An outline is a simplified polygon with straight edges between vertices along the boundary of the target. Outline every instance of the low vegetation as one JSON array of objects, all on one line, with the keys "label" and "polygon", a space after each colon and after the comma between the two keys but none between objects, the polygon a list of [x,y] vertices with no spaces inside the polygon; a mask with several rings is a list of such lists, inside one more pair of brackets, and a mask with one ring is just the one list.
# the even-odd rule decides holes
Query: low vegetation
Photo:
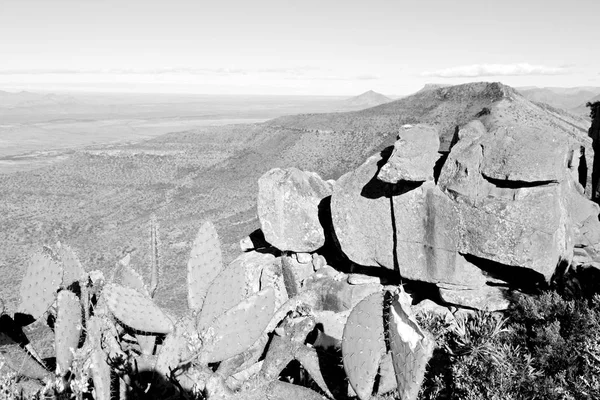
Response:
[{"label": "low vegetation", "polygon": [[438,317],[428,316],[421,318],[421,324],[435,334],[437,346],[424,384],[419,395],[422,399],[600,399],[600,296],[595,296],[590,299],[570,299],[553,291],[548,291],[536,296],[517,294],[510,309],[503,315],[480,312],[469,315],[452,327]]}]

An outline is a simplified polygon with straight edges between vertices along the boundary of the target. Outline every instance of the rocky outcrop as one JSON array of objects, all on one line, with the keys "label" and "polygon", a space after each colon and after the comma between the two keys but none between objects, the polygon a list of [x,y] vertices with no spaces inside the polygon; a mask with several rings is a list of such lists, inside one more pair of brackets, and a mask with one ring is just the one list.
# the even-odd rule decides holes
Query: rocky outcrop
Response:
[{"label": "rocky outcrop", "polygon": [[592,119],[592,123],[587,134],[592,140],[592,145],[594,153],[594,157],[592,165],[592,199],[598,202],[600,199],[600,101],[595,102],[590,102],[586,104],[590,109],[590,115]]},{"label": "rocky outcrop", "polygon": [[280,169],[276,168],[263,175],[258,182],[259,189],[257,207],[262,230],[264,234],[266,241],[281,251],[308,252],[314,251],[321,247],[325,242],[324,230],[319,221],[319,205],[322,199],[332,194],[332,187],[331,183],[324,181],[317,173],[301,171],[295,168]]},{"label": "rocky outcrop", "polygon": [[508,304],[503,298],[503,289],[487,285],[491,273],[466,260],[463,254],[492,262],[497,266],[515,267],[549,281],[559,264],[572,261],[574,246],[585,246],[593,250],[600,239],[597,206],[584,197],[583,188],[577,180],[578,144],[557,132],[542,132],[531,127],[499,126],[488,131],[480,121],[472,121],[458,132],[458,141],[451,150],[440,173],[438,183],[399,180],[393,185],[380,179],[390,150],[368,159],[362,166],[338,179],[332,198],[332,217],[336,235],[341,248],[351,261],[364,266],[383,267],[397,271],[402,278],[435,283],[440,289],[440,296],[447,302],[474,308],[502,309]]},{"label": "rocky outcrop", "polygon": [[[554,116],[545,119],[524,117],[540,112],[512,89],[499,84],[479,84],[435,90],[435,95],[444,102],[463,107],[449,141],[449,124],[442,109],[425,124],[406,124],[401,127],[396,144],[368,158],[362,165],[342,176],[332,185],[298,170],[273,170],[261,178],[259,196],[259,215],[267,241],[286,253],[281,257],[286,286],[293,293],[303,291],[308,285],[321,292],[314,279],[317,275],[331,278],[326,288],[335,288],[322,298],[342,299],[347,288],[337,285],[339,270],[350,271],[348,284],[412,281],[425,286],[434,300],[471,309],[501,310],[508,306],[507,293],[514,289],[532,288],[550,282],[568,266],[587,271],[600,265],[600,236],[599,207],[589,200],[591,183],[588,166],[592,155],[590,139],[553,121],[562,115],[555,110],[545,110]],[[306,237],[326,237],[344,253],[329,265],[313,253],[323,243]],[[309,182],[318,182],[318,188],[328,185],[326,190],[316,190]],[[445,138],[446,147],[440,145],[440,138]]]},{"label": "rocky outcrop", "polygon": [[433,180],[433,175],[434,167],[440,155],[438,152],[439,144],[439,134],[436,128],[429,125],[421,124],[401,130],[390,157],[378,173],[378,179],[383,182],[394,183],[401,181],[413,181],[417,182],[429,180]]}]

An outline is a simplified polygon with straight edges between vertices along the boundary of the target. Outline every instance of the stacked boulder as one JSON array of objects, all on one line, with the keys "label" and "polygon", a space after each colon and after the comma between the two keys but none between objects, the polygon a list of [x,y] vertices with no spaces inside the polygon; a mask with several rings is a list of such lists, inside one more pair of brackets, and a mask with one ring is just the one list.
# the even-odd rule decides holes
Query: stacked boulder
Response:
[{"label": "stacked boulder", "polygon": [[[435,285],[439,291],[439,299],[448,304],[477,309],[500,310],[508,307],[507,290],[543,284],[554,277],[558,266],[589,265],[600,259],[600,226],[597,205],[585,197],[580,178],[581,147],[579,142],[564,134],[527,127],[493,125],[474,120],[459,129],[449,154],[439,153],[439,133],[434,126],[421,124],[402,128],[395,145],[371,157],[357,169],[344,175],[333,184],[320,178],[317,174],[292,168],[270,170],[259,180],[258,213],[266,241],[282,252],[281,258],[288,290],[301,290],[304,285],[314,285],[316,252],[323,246],[329,234],[351,264],[379,276],[375,268],[391,270],[400,280],[425,282]],[[318,258],[319,268],[348,271],[351,266],[323,265],[326,261]],[[332,226],[323,223],[330,217]],[[330,209],[323,204],[330,200]]]}]

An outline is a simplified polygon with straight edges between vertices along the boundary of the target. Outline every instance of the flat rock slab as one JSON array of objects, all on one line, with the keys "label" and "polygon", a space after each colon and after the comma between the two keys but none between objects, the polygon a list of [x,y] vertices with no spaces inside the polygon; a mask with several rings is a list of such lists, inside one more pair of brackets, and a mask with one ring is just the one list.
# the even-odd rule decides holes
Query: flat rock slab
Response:
[{"label": "flat rock slab", "polygon": [[390,157],[378,173],[378,179],[384,182],[393,183],[397,183],[400,181],[419,181],[433,180],[433,171],[436,163],[440,156],[438,150],[440,143],[438,130],[430,125],[420,124],[408,129],[401,129],[398,140],[395,142],[393,151]]},{"label": "flat rock slab", "polygon": [[493,179],[502,181],[535,182],[552,181],[557,182],[563,179],[566,170],[569,153],[569,143],[563,134],[530,127],[502,127],[492,132],[482,141],[483,151],[483,162],[481,171],[484,176]]},{"label": "flat rock slab", "polygon": [[321,201],[332,193],[332,184],[325,181],[316,173],[302,171],[296,168],[279,169],[275,168],[264,174],[258,181],[259,187],[257,205],[261,228],[267,242],[282,251],[305,252],[312,252],[322,247],[325,241],[324,231],[319,221],[319,205]]}]

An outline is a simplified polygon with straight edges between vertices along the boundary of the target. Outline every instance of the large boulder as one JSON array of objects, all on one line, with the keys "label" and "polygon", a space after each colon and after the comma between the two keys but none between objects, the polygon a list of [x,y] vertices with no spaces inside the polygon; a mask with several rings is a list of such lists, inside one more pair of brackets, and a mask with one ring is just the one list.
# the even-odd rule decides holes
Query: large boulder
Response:
[{"label": "large boulder", "polygon": [[332,184],[321,179],[317,173],[302,171],[296,168],[289,168],[285,169],[275,168],[264,174],[258,181],[259,188],[257,205],[262,231],[268,243],[282,251],[305,252],[312,252],[323,246],[325,242],[325,235],[319,219],[319,205],[323,199],[332,194]]},{"label": "large boulder", "polygon": [[438,130],[432,126],[424,124],[420,124],[416,126],[402,129],[398,136],[398,140],[394,143],[394,149],[390,157],[378,173],[378,179],[384,182],[392,183],[396,183],[400,181],[420,181],[433,180],[433,173],[435,165],[440,156],[438,152],[440,144]]},{"label": "large boulder", "polygon": [[562,133],[544,130],[538,128],[504,126],[498,128],[484,136],[480,144],[483,150],[483,160],[480,172],[487,178],[501,181],[526,182],[530,183],[557,182],[564,178],[568,158],[570,154],[571,147],[569,142]]},{"label": "large boulder", "polygon": [[486,282],[477,268],[469,263],[458,253],[460,238],[460,221],[458,217],[459,206],[453,202],[432,182],[426,182],[415,188],[398,195],[386,194],[385,184],[373,179],[382,161],[381,154],[370,158],[358,169],[341,177],[337,182],[332,199],[332,218],[337,239],[341,248],[351,261],[364,266],[380,266],[391,269],[396,269],[403,278],[438,283],[438,282],[468,286]]}]

